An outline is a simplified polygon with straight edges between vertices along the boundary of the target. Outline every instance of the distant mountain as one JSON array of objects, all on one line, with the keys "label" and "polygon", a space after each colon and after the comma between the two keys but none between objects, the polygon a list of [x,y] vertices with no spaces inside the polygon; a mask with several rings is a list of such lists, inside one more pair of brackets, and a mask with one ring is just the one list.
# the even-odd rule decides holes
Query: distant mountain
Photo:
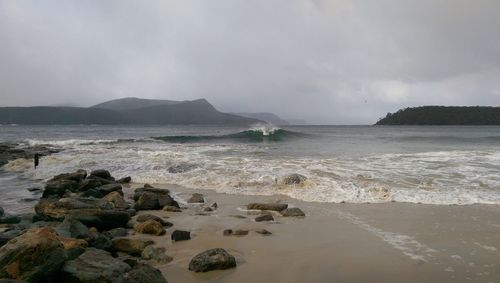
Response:
[{"label": "distant mountain", "polygon": [[44,106],[30,107],[0,107],[0,124],[35,124],[39,125],[46,124],[101,124],[105,125],[120,124],[151,125],[213,124],[236,125],[248,125],[263,122],[260,120],[219,112],[205,99],[190,101],[151,100],[134,98],[126,98],[109,101],[88,108],[76,107],[48,107]]},{"label": "distant mountain", "polygon": [[233,114],[244,117],[256,119],[275,125],[287,125],[291,124],[287,121],[282,119],[273,113],[262,112],[260,113],[233,113]]},{"label": "distant mountain", "polygon": [[486,107],[476,106],[470,107],[448,106],[423,106],[419,107],[402,109],[394,113],[388,113],[386,117],[379,120],[375,125],[500,125],[500,107]]},{"label": "distant mountain", "polygon": [[165,100],[149,99],[144,99],[132,97],[126,97],[128,98],[123,98],[109,101],[98,104],[91,107],[92,108],[98,108],[114,110],[120,111],[123,110],[137,109],[146,107],[162,105],[171,105],[181,103],[183,102],[178,101]]}]

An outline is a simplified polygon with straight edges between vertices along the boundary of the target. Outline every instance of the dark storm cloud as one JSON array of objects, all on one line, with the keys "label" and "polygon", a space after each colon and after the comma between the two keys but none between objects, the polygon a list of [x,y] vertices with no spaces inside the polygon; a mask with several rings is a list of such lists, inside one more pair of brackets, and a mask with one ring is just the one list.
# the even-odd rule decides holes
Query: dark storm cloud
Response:
[{"label": "dark storm cloud", "polygon": [[109,99],[130,96],[184,100],[205,97],[222,111],[270,111],[285,117],[305,119],[315,123],[371,123],[386,112],[409,106],[436,104],[457,105],[500,105],[500,2],[483,0],[426,1],[270,0],[242,1],[24,1],[0,0],[0,105],[45,105],[66,104],[89,105]]}]

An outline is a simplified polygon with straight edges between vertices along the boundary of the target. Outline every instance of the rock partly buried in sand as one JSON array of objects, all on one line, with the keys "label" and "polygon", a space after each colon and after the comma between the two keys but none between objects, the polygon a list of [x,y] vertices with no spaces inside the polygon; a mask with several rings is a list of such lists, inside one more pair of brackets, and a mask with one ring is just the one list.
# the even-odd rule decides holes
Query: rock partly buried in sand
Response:
[{"label": "rock partly buried in sand", "polygon": [[66,253],[62,244],[54,230],[49,228],[32,228],[22,235],[10,240],[7,244],[0,248],[0,278],[7,278],[30,282],[42,282],[56,271],[59,270],[66,260]]},{"label": "rock partly buried in sand", "polygon": [[161,194],[148,191],[143,191],[139,196],[136,201],[134,208],[137,210],[157,210],[161,209],[165,206],[172,206],[179,207],[178,203],[167,193],[166,194],[162,193]]},{"label": "rock partly buried in sand", "polygon": [[165,234],[166,232],[161,223],[158,222],[154,220],[149,220],[140,223],[136,223],[134,226],[134,230],[139,233],[145,234],[149,234],[159,236]]},{"label": "rock partly buried in sand", "polygon": [[204,199],[203,195],[198,193],[194,193],[187,201],[189,203],[204,203]]},{"label": "rock partly buried in sand", "polygon": [[223,231],[223,235],[226,236],[243,236],[248,235],[249,231],[247,230],[242,230],[238,229],[238,230],[227,229]]},{"label": "rock partly buried in sand", "polygon": [[191,238],[190,232],[189,231],[175,230],[173,233],[172,231],[171,240],[176,242],[178,241],[181,241],[190,240]]},{"label": "rock partly buried in sand", "polygon": [[229,254],[228,252],[221,248],[216,248],[208,250],[197,255],[191,260],[189,266],[189,270],[197,272],[205,272],[215,270],[223,270],[236,267],[236,261],[235,257]]},{"label": "rock partly buried in sand", "polygon": [[305,213],[299,208],[288,208],[281,211],[280,214],[285,217],[304,217],[305,215]]},{"label": "rock partly buried in sand", "polygon": [[120,251],[129,254],[133,256],[141,256],[143,250],[148,246],[154,244],[154,242],[150,240],[136,239],[129,238],[125,237],[120,237],[118,238],[114,238],[112,241],[113,247],[118,251]]},{"label": "rock partly buried in sand", "polygon": [[144,222],[150,220],[154,220],[158,222],[163,226],[171,227],[173,224],[167,221],[166,221],[159,217],[151,214],[143,214],[138,216],[137,215],[136,221],[139,222]]},{"label": "rock partly buried in sand", "polygon": [[164,212],[165,211],[172,212],[181,212],[183,211],[179,208],[174,206],[172,206],[167,205],[163,207]]},{"label": "rock partly buried in sand", "polygon": [[163,189],[155,188],[148,184],[145,184],[143,188],[138,188],[134,190],[134,195],[133,197],[136,202],[144,192],[148,192],[160,195],[169,195],[170,193],[171,192],[167,189]]},{"label": "rock partly buried in sand", "polygon": [[247,209],[252,210],[262,210],[277,211],[281,211],[287,208],[288,206],[288,204],[275,203],[252,203],[247,205]]},{"label": "rock partly buried in sand", "polygon": [[124,277],[123,283],[168,283],[159,270],[146,264],[138,264],[130,271],[123,275],[123,279]]},{"label": "rock partly buried in sand", "polygon": [[274,217],[270,214],[263,214],[263,215],[256,217],[255,220],[257,222],[270,221],[274,221]]},{"label": "rock partly buried in sand", "polygon": [[303,184],[307,179],[308,178],[304,176],[299,174],[293,173],[295,174],[290,174],[284,177],[283,182],[286,185],[296,185]]},{"label": "rock partly buried in sand", "polygon": [[142,259],[155,261],[155,262],[163,264],[167,263],[173,260],[173,258],[167,255],[166,254],[166,250],[165,248],[161,248],[151,245],[146,247],[143,251],[141,255]]},{"label": "rock partly buried in sand", "polygon": [[119,260],[112,257],[108,252],[101,250],[90,248],[77,258],[66,263],[63,267],[61,271],[62,282],[122,282],[123,278],[123,274],[131,269],[129,265]]},{"label": "rock partly buried in sand", "polygon": [[269,231],[265,229],[258,229],[260,230],[256,230],[255,232],[262,235],[269,235],[273,234]]}]

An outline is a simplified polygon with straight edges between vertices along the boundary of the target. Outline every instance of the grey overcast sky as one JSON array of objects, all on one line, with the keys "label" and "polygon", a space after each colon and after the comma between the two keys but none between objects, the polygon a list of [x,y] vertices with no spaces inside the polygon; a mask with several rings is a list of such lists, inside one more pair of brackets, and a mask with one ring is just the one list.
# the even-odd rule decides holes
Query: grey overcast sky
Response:
[{"label": "grey overcast sky", "polygon": [[206,98],[221,111],[273,112],[285,118],[304,119],[311,123],[352,124],[373,123],[380,117],[401,107],[427,105],[500,105],[500,0],[270,0],[177,0],[118,1],[88,0],[74,1],[0,0],[0,106],[75,105],[87,106],[110,99],[133,96],[137,97],[179,100]]}]

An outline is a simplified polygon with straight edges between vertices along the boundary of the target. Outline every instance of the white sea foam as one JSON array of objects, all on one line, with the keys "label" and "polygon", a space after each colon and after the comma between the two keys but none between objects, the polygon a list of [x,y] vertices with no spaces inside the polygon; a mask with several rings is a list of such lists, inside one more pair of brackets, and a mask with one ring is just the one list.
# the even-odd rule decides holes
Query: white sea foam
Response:
[{"label": "white sea foam", "polygon": [[[266,152],[265,146],[248,144],[179,144],[150,141],[142,143],[126,142],[117,143],[113,140],[75,140],[53,141],[29,140],[30,145],[49,144],[66,148],[62,152],[42,158],[38,169],[34,170],[26,163],[12,162],[4,167],[12,171],[22,171],[26,178],[46,179],[56,174],[82,168],[86,169],[107,168],[117,177],[130,175],[137,182],[176,184],[199,189],[213,189],[219,192],[245,194],[266,195],[281,194],[308,201],[331,202],[391,202],[389,201],[441,204],[464,204],[479,203],[500,204],[500,176],[498,172],[500,165],[500,151],[451,151],[402,154],[384,154],[359,157],[313,158],[270,157]],[[307,182],[300,186],[284,186],[280,181],[284,176],[291,173],[298,173],[308,177]],[[196,165],[186,172],[175,174],[168,172],[168,167],[184,163]]]}]

